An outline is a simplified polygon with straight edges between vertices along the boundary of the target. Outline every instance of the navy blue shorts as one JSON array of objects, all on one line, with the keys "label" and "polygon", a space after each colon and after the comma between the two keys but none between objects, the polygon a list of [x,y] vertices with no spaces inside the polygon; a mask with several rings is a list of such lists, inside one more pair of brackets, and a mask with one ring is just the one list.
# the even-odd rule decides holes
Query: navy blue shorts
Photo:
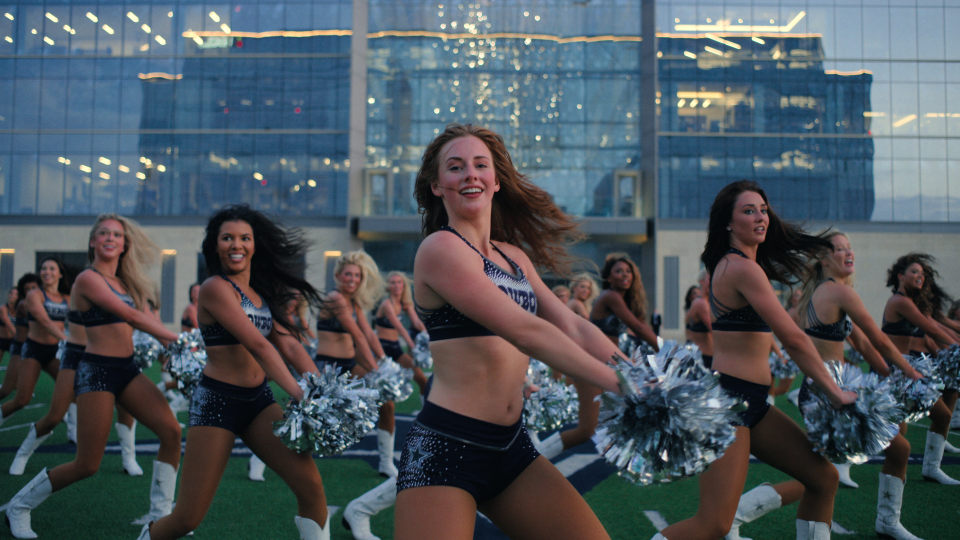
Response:
[{"label": "navy blue shorts", "polygon": [[9,349],[11,356],[17,356],[21,355],[23,344],[25,343],[13,340],[11,343]]},{"label": "navy blue shorts", "polygon": [[769,385],[758,384],[721,373],[719,379],[719,385],[730,396],[744,401],[747,406],[747,410],[738,413],[738,420],[730,423],[735,426],[744,426],[752,429],[761,421],[770,408],[767,398],[769,390]]},{"label": "navy blue shorts", "polygon": [[355,358],[339,358],[321,354],[317,354],[314,360],[314,362],[318,369],[322,371],[325,365],[331,365],[335,367],[340,367],[342,373],[349,373],[357,364]]},{"label": "navy blue shorts", "polygon": [[77,370],[85,350],[85,346],[68,342],[61,361],[60,369]]},{"label": "navy blue shorts", "polygon": [[39,343],[29,338],[27,338],[23,345],[21,352],[21,359],[34,359],[44,368],[54,360],[56,359],[56,353],[58,349],[58,344],[47,345]]},{"label": "navy blue shorts", "polygon": [[707,369],[712,369],[713,356],[711,355],[705,355],[701,354],[702,362]]},{"label": "navy blue shorts", "polygon": [[238,435],[245,430],[262,411],[276,402],[266,379],[257,387],[242,387],[222,382],[202,374],[198,387],[194,390],[189,412],[189,427],[201,426],[216,427],[228,430]]},{"label": "navy blue shorts", "polygon": [[386,355],[390,357],[397,362],[404,353],[399,341],[386,340],[381,338],[379,341]]},{"label": "navy blue shorts", "polygon": [[429,486],[449,486],[462,489],[471,494],[478,504],[491,500],[501,493],[540,455],[533,445],[521,419],[509,427],[478,420],[453,412],[427,401],[407,436],[402,454],[397,485],[398,492],[410,488]]},{"label": "navy blue shorts", "polygon": [[7,339],[0,338],[0,357],[2,357],[3,352],[9,351],[12,343],[13,343],[13,338]]},{"label": "navy blue shorts", "polygon": [[77,396],[90,392],[111,392],[117,397],[135,377],[142,372],[134,360],[133,355],[126,357],[116,357],[97,355],[85,351],[77,368],[74,381],[74,391]]}]

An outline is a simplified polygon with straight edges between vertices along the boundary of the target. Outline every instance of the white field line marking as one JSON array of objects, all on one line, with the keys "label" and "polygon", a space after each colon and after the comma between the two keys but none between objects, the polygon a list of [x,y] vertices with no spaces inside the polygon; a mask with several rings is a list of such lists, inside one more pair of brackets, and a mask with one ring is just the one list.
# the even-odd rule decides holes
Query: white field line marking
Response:
[{"label": "white field line marking", "polygon": [[669,523],[665,519],[658,511],[647,510],[643,513],[659,532],[669,526]]},{"label": "white field line marking", "polygon": [[557,469],[566,477],[569,477],[577,472],[602,458],[599,454],[590,454],[576,454],[567,458],[556,464]]}]

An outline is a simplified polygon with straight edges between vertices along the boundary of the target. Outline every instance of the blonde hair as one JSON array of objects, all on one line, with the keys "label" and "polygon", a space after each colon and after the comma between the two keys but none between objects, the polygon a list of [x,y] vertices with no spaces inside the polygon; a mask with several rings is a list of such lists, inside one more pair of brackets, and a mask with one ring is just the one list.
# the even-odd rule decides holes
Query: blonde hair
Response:
[{"label": "blonde hair", "polygon": [[159,261],[160,249],[145,233],[138,223],[133,220],[114,213],[99,214],[96,219],[89,236],[87,262],[89,267],[95,261],[95,252],[93,247],[89,245],[93,241],[97,231],[103,222],[109,220],[114,220],[120,223],[124,230],[124,250],[120,257],[116,272],[116,276],[121,282],[138,309],[143,310],[156,291],[155,282],[147,275],[147,271]]},{"label": "blonde hair", "polygon": [[364,250],[357,250],[345,254],[337,259],[334,271],[334,275],[339,275],[347,265],[355,265],[361,269],[361,282],[351,300],[365,312],[371,310],[384,293],[384,282],[376,262]]},{"label": "blonde hair", "polygon": [[[801,291],[801,296],[797,304],[797,317],[800,322],[801,328],[806,328],[809,324],[807,313],[815,291],[819,285],[826,279],[823,268],[822,257],[828,254],[824,253],[819,257],[810,259],[803,277],[803,281]],[[832,244],[832,237],[841,236],[848,238],[846,234],[838,230],[830,230],[818,235]],[[851,278],[846,284],[852,284],[852,275]]]},{"label": "blonde hair", "polygon": [[394,277],[400,277],[404,283],[404,287],[400,298],[401,308],[406,309],[413,304],[412,293],[412,286],[410,278],[405,273],[398,271],[392,271],[387,274],[386,279],[387,282]]},{"label": "blonde hair", "polygon": [[583,300],[589,310],[600,293],[600,288],[595,278],[590,274],[586,272],[581,272],[571,277],[569,284],[570,289],[573,290],[578,283],[583,282],[588,282],[591,288],[591,292],[587,299]]}]

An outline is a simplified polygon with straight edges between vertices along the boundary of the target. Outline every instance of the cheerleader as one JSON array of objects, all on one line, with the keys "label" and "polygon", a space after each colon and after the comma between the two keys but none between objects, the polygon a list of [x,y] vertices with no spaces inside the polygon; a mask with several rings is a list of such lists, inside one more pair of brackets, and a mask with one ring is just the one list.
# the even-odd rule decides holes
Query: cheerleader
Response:
[{"label": "cheerleader", "polygon": [[579,316],[588,320],[594,303],[600,293],[599,287],[593,277],[589,273],[583,272],[575,275],[571,278],[570,283],[571,297],[567,304],[570,309]]},{"label": "cheerleader", "polygon": [[283,308],[296,292],[315,301],[320,300],[312,286],[295,273],[308,245],[297,230],[285,230],[245,204],[225,207],[209,219],[201,249],[212,276],[201,284],[196,313],[208,356],[201,380],[193,395],[178,504],[170,515],[144,526],[138,540],[180,538],[198,527],[209,509],[238,437],[289,485],[297,499],[297,515],[294,520],[303,540],[330,539],[329,520],[321,477],[311,454],[290,450],[273,433],[273,424],[284,416],[267,383],[268,376],[295,400],[302,400],[304,393],[283,361],[288,361],[298,373],[317,371],[301,344],[295,327]]},{"label": "cheerleader", "polygon": [[419,332],[425,331],[425,327],[415,313],[409,278],[401,272],[393,271],[387,274],[387,298],[379,305],[375,314],[374,324],[375,332],[385,353],[405,368],[414,370],[414,380],[418,385],[421,395],[424,394],[427,378],[421,369],[415,366],[412,358],[401,349],[399,339],[402,338],[411,351],[415,347],[413,339],[402,323],[401,318],[409,319],[411,328]]},{"label": "cheerleader", "polygon": [[87,347],[77,368],[74,387],[77,395],[78,441],[76,459],[49,471],[44,469],[8,503],[6,513],[14,538],[37,538],[30,525],[30,512],[53,493],[95,474],[99,468],[106,445],[115,404],[119,402],[136,418],[157,435],[160,441],[150,489],[150,512],[141,519],[155,519],[170,512],[182,445],[180,427],[161,394],[147,377],[141,373],[133,358],[132,329],[136,328],[152,334],[164,343],[177,337],[139,307],[145,306],[151,287],[143,266],[156,261],[158,250],[135,222],[114,214],[103,214],[98,217],[91,231],[87,259],[89,267],[76,278],[76,306],[87,330]]},{"label": "cheerleader", "polygon": [[4,353],[9,353],[9,357],[3,383],[0,387],[0,399],[4,398],[12,392],[15,387],[19,361],[19,350],[16,356],[18,361],[14,362],[14,355],[11,349],[16,337],[17,330],[16,323],[16,313],[18,304],[19,294],[17,287],[12,287],[8,292],[7,302],[0,307],[0,343],[0,359]]},{"label": "cheerleader", "polygon": [[[69,298],[67,317],[69,328],[58,374],[48,410],[45,416],[31,426],[27,436],[19,448],[9,468],[9,474],[18,476],[23,474],[29,459],[37,448],[51,435],[54,428],[66,417],[68,440],[76,444],[76,411],[74,385],[76,371],[86,346],[86,332],[81,315],[76,306],[78,296],[72,293]],[[143,476],[143,470],[136,461],[135,450],[135,436],[136,420],[117,403],[118,421],[115,425],[121,450],[122,464],[124,471],[131,476]]]},{"label": "cheerleader", "polygon": [[558,299],[565,304],[568,304],[571,298],[571,289],[567,286],[562,284],[554,286],[551,290]]},{"label": "cheerleader", "polygon": [[198,327],[197,314],[197,306],[200,287],[200,283],[194,283],[189,288],[189,303],[185,308],[181,317],[181,332],[188,332]]},{"label": "cheerleader", "polygon": [[691,300],[688,292],[688,300],[685,313],[685,333],[687,342],[695,344],[700,351],[703,362],[707,368],[711,368],[713,357],[713,338],[709,307],[706,299],[709,295],[710,280],[709,273],[705,270],[701,270],[698,281],[698,295]]},{"label": "cheerleader", "polygon": [[[855,270],[855,254],[845,233],[833,230],[821,236],[831,242],[832,248],[809,264],[797,306],[801,326],[811,338],[822,361],[838,361],[843,359],[843,340],[849,339],[875,372],[883,376],[889,375],[889,365],[895,365],[913,380],[923,378],[904,358],[877,326],[852,286]],[[879,478],[876,530],[879,537],[901,540],[919,540],[902,526],[899,520],[910,449],[910,445],[904,436],[906,425],[901,424],[901,433],[896,435],[884,451],[885,459]],[[731,532],[726,536],[726,540],[739,540],[739,526],[755,519],[772,510],[799,500],[804,488],[797,480],[774,485],[764,484],[742,495]],[[807,378],[802,385],[799,399],[801,405],[809,399],[811,381]],[[845,475],[852,488],[858,486],[849,479],[849,464],[836,465],[843,483]]]},{"label": "cheerleader", "polygon": [[[888,271],[887,285],[894,293],[884,308],[881,329],[902,354],[916,355],[928,350],[927,345],[946,347],[956,342],[932,316],[935,309],[935,302],[932,290],[934,271],[931,266],[933,259],[929,254],[911,253],[899,258]],[[957,392],[945,392],[931,410],[922,470],[923,480],[957,486],[960,482],[946,475],[940,467],[951,419],[951,414],[957,399]]]},{"label": "cheerleader", "polygon": [[524,430],[521,415],[525,375],[530,357],[542,359],[550,366],[610,391],[618,391],[617,375],[602,362],[621,359],[618,349],[590,323],[572,313],[537,276],[536,265],[562,274],[563,242],[576,232],[574,223],[554,205],[549,195],[517,172],[500,137],[485,128],[452,124],[427,147],[415,185],[425,237],[416,254],[414,294],[418,312],[430,334],[434,371],[432,390],[406,440],[397,481],[396,539],[472,538],[478,509],[510,537],[575,538],[609,538],[596,516],[568,481],[548,460],[539,457]]},{"label": "cheerleader", "polygon": [[42,371],[48,373],[55,381],[59,371],[59,362],[56,358],[58,342],[65,339],[64,326],[68,309],[70,286],[64,273],[64,268],[61,262],[55,258],[47,257],[41,263],[40,278],[42,282],[42,287],[27,294],[24,302],[28,327],[26,339],[22,348],[17,377],[17,392],[13,399],[0,406],[0,424],[28,404],[32,398],[36,384]]},{"label": "cheerleader", "polygon": [[829,539],[834,499],[838,484],[837,472],[824,457],[815,452],[802,429],[785,414],[767,403],[766,396],[772,380],[767,358],[772,345],[771,329],[775,331],[791,356],[838,407],[856,401],[856,394],[842,391],[831,379],[810,339],[790,318],[777,299],[770,280],[786,281],[803,269],[802,254],[813,255],[830,246],[828,241],[806,235],[797,227],[780,220],[769,207],[766,195],[758,185],[749,181],[731,183],[719,192],[711,208],[707,241],[701,259],[711,276],[709,297],[714,343],[713,369],[720,373],[720,384],[729,394],[747,402],[748,406],[735,423],[736,439],[699,479],[700,493],[698,511],[693,517],[667,527],[653,538],[660,540],[701,539],[710,540],[728,535],[735,518],[738,499],[745,482],[751,454],[800,481],[806,487],[798,509],[797,540]]},{"label": "cheerleader", "polygon": [[[19,372],[22,348],[28,334],[29,326],[27,319],[25,298],[31,291],[40,289],[42,285],[39,275],[28,273],[21,277],[17,287],[19,299],[14,313],[13,322],[15,326],[15,334],[10,347],[10,360],[3,384],[2,397],[5,397],[16,390]],[[3,422],[0,417],[0,426]]]},{"label": "cheerleader", "polygon": [[[646,324],[646,299],[638,268],[626,253],[612,253],[607,256],[601,274],[603,291],[593,304],[590,319],[614,344],[618,344],[619,334],[628,330],[650,345],[655,351],[659,350],[657,337],[650,326]],[[590,440],[597,427],[599,412],[599,402],[595,399],[602,390],[588,381],[575,378],[574,383],[579,399],[578,423],[575,428],[562,432],[558,431],[537,445],[537,450],[548,459],[552,459],[564,451]]]}]

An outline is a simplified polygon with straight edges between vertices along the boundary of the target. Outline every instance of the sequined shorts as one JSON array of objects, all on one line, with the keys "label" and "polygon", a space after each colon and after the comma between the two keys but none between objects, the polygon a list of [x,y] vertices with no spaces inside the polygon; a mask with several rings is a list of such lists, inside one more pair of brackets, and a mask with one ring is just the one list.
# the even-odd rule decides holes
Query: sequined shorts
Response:
[{"label": "sequined shorts", "polygon": [[325,365],[330,365],[341,368],[341,372],[346,373],[350,372],[357,364],[355,358],[341,358],[329,356],[321,354],[317,354],[314,360],[315,365],[322,371]]},{"label": "sequined shorts", "polygon": [[13,340],[10,345],[9,349],[11,356],[17,356],[21,355],[22,349],[24,343],[19,341]]},{"label": "sequined shorts", "polygon": [[85,346],[68,342],[67,344],[61,360],[60,369],[77,370],[85,350]]},{"label": "sequined shorts", "polygon": [[401,457],[400,470],[397,480],[397,492],[410,488],[430,486],[449,486],[466,490],[479,504],[491,500],[503,491],[540,455],[533,445],[521,420],[508,427],[479,420],[453,412],[427,401],[408,434]]},{"label": "sequined shorts", "polygon": [[49,363],[56,359],[56,353],[58,348],[57,344],[48,345],[39,343],[29,338],[27,338],[21,351],[21,359],[35,359],[42,367],[46,367]]},{"label": "sequined shorts", "polygon": [[90,392],[109,392],[117,396],[121,393],[132,380],[138,376],[141,372],[132,355],[128,357],[117,357],[105,356],[84,352],[76,371],[74,382],[74,391],[77,396]]},{"label": "sequined shorts", "polygon": [[744,426],[751,429],[758,425],[770,408],[767,398],[770,386],[743,380],[726,374],[720,373],[719,384],[731,397],[743,400],[747,406],[747,410],[738,413],[738,420],[730,423],[735,426]]},{"label": "sequined shorts", "polygon": [[404,353],[399,341],[380,339],[379,341],[386,355],[397,361]]},{"label": "sequined shorts", "polygon": [[200,382],[194,392],[189,411],[190,415],[189,427],[202,426],[223,428],[238,435],[245,430],[263,410],[276,402],[266,379],[257,387],[242,387],[233,385],[202,375]]}]

